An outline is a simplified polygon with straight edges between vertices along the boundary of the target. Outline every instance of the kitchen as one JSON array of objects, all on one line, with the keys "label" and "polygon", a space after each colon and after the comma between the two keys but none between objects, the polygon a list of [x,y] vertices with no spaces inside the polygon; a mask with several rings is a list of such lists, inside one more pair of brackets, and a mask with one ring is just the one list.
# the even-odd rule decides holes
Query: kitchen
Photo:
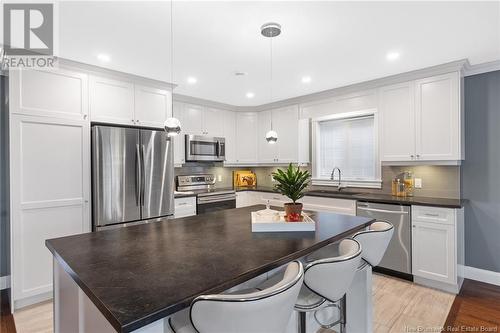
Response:
[{"label": "kitchen", "polygon": [[[2,216],[2,289],[8,292],[17,331],[30,331],[28,323],[43,306],[52,330],[61,332],[75,322],[72,294],[83,292],[91,323],[101,316],[111,323],[111,331],[156,330],[178,311],[189,307],[194,295],[218,294],[235,287],[256,287],[250,283],[328,243],[338,242],[378,221],[390,222],[392,235],[378,263],[361,268],[347,294],[346,322],[336,323],[334,330],[361,331],[401,331],[405,328],[453,326],[452,313],[465,288],[480,288],[473,283],[500,285],[500,267],[494,251],[499,247],[492,237],[498,229],[497,193],[495,171],[495,136],[494,117],[500,58],[498,40],[498,3],[452,3],[456,18],[447,18],[447,23],[466,36],[483,36],[473,48],[471,38],[461,41],[462,48],[453,48],[454,39],[449,32],[434,56],[423,60],[401,46],[377,46],[380,56],[365,54],[363,60],[349,60],[348,54],[330,70],[319,56],[317,68],[300,57],[299,46],[312,36],[328,38],[335,35],[325,13],[347,10],[355,17],[368,19],[370,11],[400,13],[412,8],[419,15],[441,15],[446,9],[438,3],[374,3],[366,8],[339,3],[295,3],[289,7],[264,2],[259,4],[213,3],[218,11],[206,4],[174,2],[148,3],[142,8],[135,2],[98,3],[59,3],[59,55],[56,69],[11,69],[2,73],[2,161]],[[98,264],[92,244],[105,250],[101,259],[117,270],[104,276],[117,276],[121,269],[133,271],[128,265],[164,272],[154,261],[141,263],[131,253],[184,267],[186,275],[168,283],[177,299],[142,299],[139,307],[153,302],[158,307],[135,312],[122,300],[101,292],[88,268]],[[317,223],[317,238],[274,236],[275,250],[262,233],[240,231],[251,224],[251,213],[286,208],[292,199]],[[127,33],[105,34],[107,24],[97,19],[91,29],[86,21],[97,10],[123,24],[130,17],[141,29],[126,32],[140,41],[140,34],[162,26],[159,36],[168,42],[150,55],[150,65],[132,61],[134,53],[120,52],[120,38],[106,47],[107,38],[120,37]],[[212,254],[221,280],[207,276],[210,284],[196,289],[179,282],[200,271],[193,265],[203,259],[197,248],[217,249],[218,240],[229,248]],[[106,242],[107,237],[118,242],[121,234],[128,242],[141,241],[162,249],[165,244],[190,238],[192,247],[174,257],[166,252],[155,253],[147,244],[132,249],[123,244],[124,258],[112,257],[119,250]],[[294,172],[305,172],[310,177],[299,199],[279,188],[279,172],[292,164]],[[231,43],[213,31],[232,23],[247,40]],[[409,42],[429,51],[433,44],[412,35],[414,20],[404,24]],[[211,34],[198,27],[198,35],[186,28],[193,16],[214,28]],[[223,16],[247,10],[260,14],[241,23]],[[430,299],[434,318],[408,299]],[[307,332],[322,326],[315,314],[306,318]],[[311,39],[311,49],[333,55],[337,52]],[[232,261],[253,252],[254,258],[226,265],[228,251],[236,254]],[[311,17],[294,25],[295,11],[312,10]],[[477,23],[463,28],[461,18],[475,10]],[[235,64],[226,48],[248,50]],[[188,50],[195,45],[207,55],[203,62]],[[218,23],[205,22],[204,11],[219,15]],[[360,66],[366,75],[341,69],[346,66]],[[499,318],[481,318],[485,326],[497,325]],[[75,283],[79,286],[66,294],[59,294],[64,287]],[[316,20],[327,26],[322,34],[312,22]],[[387,306],[401,301],[401,314]],[[206,234],[206,244],[195,237],[194,232]],[[436,21],[431,20],[435,31],[446,34]],[[139,25],[154,12],[152,24]],[[122,302],[124,307],[113,311],[113,305]],[[128,285],[130,299],[136,286]],[[209,40],[220,45],[218,54]],[[84,45],[75,41],[95,38]],[[100,51],[85,51],[89,44]],[[353,322],[363,322],[365,326],[353,327]],[[175,294],[184,287],[187,294]],[[356,35],[363,44],[369,40]],[[332,225],[346,228],[330,230]],[[120,317],[125,308],[129,316]]]}]

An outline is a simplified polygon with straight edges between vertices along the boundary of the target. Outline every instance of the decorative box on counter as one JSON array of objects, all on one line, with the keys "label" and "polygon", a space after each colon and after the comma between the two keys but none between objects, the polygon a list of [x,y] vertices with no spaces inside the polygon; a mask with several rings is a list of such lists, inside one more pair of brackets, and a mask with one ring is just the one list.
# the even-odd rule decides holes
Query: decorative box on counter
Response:
[{"label": "decorative box on counter", "polygon": [[301,232],[308,231],[315,231],[316,227],[316,223],[306,213],[302,212],[302,220],[295,222],[289,222],[285,220],[285,212],[275,211],[268,208],[267,209],[251,213],[252,219],[252,232],[288,232],[297,231]]}]

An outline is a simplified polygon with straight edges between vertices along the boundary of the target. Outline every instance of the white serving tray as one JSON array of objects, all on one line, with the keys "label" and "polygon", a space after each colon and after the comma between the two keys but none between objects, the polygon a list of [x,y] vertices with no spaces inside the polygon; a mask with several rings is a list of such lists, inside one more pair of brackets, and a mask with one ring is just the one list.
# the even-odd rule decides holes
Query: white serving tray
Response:
[{"label": "white serving tray", "polygon": [[298,231],[302,232],[307,231],[315,231],[316,227],[315,221],[310,218],[306,213],[302,212],[303,221],[299,222],[288,222],[284,220],[285,212],[279,212],[279,220],[269,221],[257,216],[257,212],[251,212],[252,222],[252,232],[283,232]]}]

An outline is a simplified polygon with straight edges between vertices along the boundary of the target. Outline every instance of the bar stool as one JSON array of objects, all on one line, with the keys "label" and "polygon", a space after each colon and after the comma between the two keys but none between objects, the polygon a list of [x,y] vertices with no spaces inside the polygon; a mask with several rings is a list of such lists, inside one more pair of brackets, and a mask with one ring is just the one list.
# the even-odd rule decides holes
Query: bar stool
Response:
[{"label": "bar stool", "polygon": [[[361,260],[362,247],[355,239],[345,239],[340,242],[328,245],[331,257],[315,260],[307,264],[304,275],[304,283],[301,289],[294,309],[299,312],[299,332],[304,333],[306,330],[306,312],[314,312],[314,316],[319,325],[324,328],[330,328],[340,323],[340,332],[344,332],[345,328],[345,295],[351,284]],[[338,314],[338,320],[328,324],[321,323],[317,316],[319,310],[323,311],[326,308],[336,309]]]},{"label": "bar stool", "polygon": [[392,224],[386,221],[377,220],[370,225],[367,230],[356,233],[352,238],[356,240],[360,243],[363,249],[362,257],[365,262],[373,267],[378,265],[383,257],[393,236],[394,228]]},{"label": "bar stool", "polygon": [[192,302],[191,307],[174,314],[169,320],[169,325],[174,333],[253,333],[257,332],[280,333],[284,332],[292,314],[294,305],[302,285],[304,274],[303,266],[300,262],[295,261],[287,265],[283,278],[277,283],[265,289],[242,294],[224,294],[199,296]]}]

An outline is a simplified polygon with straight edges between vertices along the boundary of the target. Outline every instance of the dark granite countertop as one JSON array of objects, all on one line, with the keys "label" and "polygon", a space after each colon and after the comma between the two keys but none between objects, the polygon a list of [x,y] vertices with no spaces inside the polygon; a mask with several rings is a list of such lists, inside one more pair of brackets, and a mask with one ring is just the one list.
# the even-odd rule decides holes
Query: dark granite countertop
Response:
[{"label": "dark granite countertop", "polygon": [[58,261],[117,331],[130,332],[187,307],[196,296],[203,294],[219,293],[250,279],[305,255],[330,243],[346,237],[370,224],[372,219],[320,212],[311,213],[311,217],[317,222],[317,230],[313,232],[265,233],[252,233],[250,212],[265,208],[263,204],[159,222],[47,240],[46,245]]},{"label": "dark granite countertop", "polygon": [[[336,190],[324,191],[311,190],[311,191],[306,192],[306,196],[312,196],[332,198],[349,199],[360,201],[394,204],[411,205],[417,205],[450,208],[459,208],[463,207],[466,200],[464,199],[441,198],[431,197],[421,197],[417,196],[411,197],[397,197],[389,194],[369,193],[362,193],[356,192],[356,194],[349,194],[349,189],[342,192],[337,192]],[[270,187],[266,187],[256,186],[258,187],[246,188],[235,188],[236,191],[247,191],[270,192],[276,192]]]}]

